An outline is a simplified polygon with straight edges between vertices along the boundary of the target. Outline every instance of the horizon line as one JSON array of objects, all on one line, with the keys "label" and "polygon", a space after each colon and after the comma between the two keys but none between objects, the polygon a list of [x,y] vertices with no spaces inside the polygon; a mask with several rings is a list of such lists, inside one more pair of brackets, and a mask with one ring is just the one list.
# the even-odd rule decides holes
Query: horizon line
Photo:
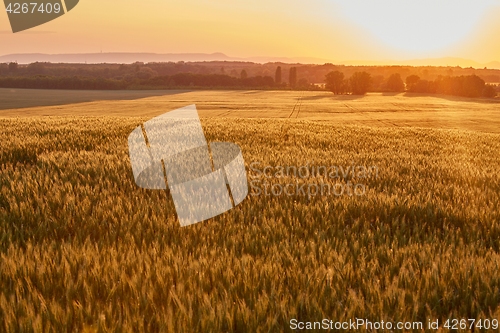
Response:
[{"label": "horizon line", "polygon": [[[125,63],[143,62],[147,63],[162,62],[225,62],[245,62],[262,64],[271,63],[296,64],[309,65],[319,65],[330,64],[352,66],[388,66],[437,67],[454,67],[484,69],[482,68],[495,69],[500,69],[500,60],[494,60],[483,63],[475,60],[451,56],[441,57],[404,59],[396,60],[330,60],[321,58],[302,56],[259,56],[239,57],[229,56],[222,52],[214,52],[210,53],[198,52],[161,53],[153,52],[129,52],[113,51],[111,52],[64,53],[43,53],[39,52],[29,53],[13,53],[0,55],[0,61],[13,62],[17,62],[21,64],[27,64],[35,62],[62,63],[87,63],[87,60],[74,62],[68,59],[61,61],[52,62],[48,59],[32,60],[25,62],[10,58],[15,57],[34,57],[38,56],[43,57],[98,57],[118,55],[121,56],[134,56],[181,57],[200,57],[197,59],[148,59],[150,60],[140,59],[111,62],[116,64]],[[88,59],[92,64],[105,63],[109,63],[98,59]]]}]

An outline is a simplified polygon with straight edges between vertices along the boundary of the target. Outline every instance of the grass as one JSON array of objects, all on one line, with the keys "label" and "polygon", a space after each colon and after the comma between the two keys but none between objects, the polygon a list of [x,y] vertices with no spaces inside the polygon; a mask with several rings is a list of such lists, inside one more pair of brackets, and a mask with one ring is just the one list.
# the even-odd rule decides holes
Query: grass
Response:
[{"label": "grass", "polygon": [[[238,207],[208,221],[184,228],[179,227],[171,197],[167,192],[139,189],[134,182],[128,157],[127,136],[134,128],[152,116],[211,93],[200,92],[133,101],[117,101],[70,105],[61,109],[62,113],[78,112],[79,116],[0,118],[0,150],[0,332],[291,332],[290,320],[319,321],[326,317],[337,322],[361,317],[373,321],[426,321],[440,319],[441,326],[447,318],[500,319],[500,133],[490,133],[481,121],[467,130],[392,125],[373,120],[371,114],[400,115],[399,124],[412,122],[406,111],[375,112],[368,102],[383,98],[374,94],[347,102],[319,94],[308,103],[304,94],[299,118],[275,119],[255,118],[268,102],[276,117],[297,110],[300,94],[279,92],[274,96],[257,92],[222,92],[201,106],[202,124],[208,140],[236,142],[242,150],[250,180],[281,185],[297,181],[337,183],[355,179],[328,179],[287,177],[266,179],[250,169],[251,164],[278,166],[324,165],[329,166],[377,166],[379,175],[358,180],[367,186],[365,196],[262,196],[249,195]],[[344,112],[347,125],[335,120],[301,117],[302,111],[313,113],[313,107],[302,109],[306,105],[332,105],[332,114]],[[224,119],[212,114],[226,98],[231,108],[241,107],[247,118],[236,118],[233,110]],[[473,114],[462,111],[466,119],[494,114],[495,104],[472,102],[479,109]],[[333,108],[341,103],[359,103],[361,121],[352,121],[350,112]],[[416,96],[423,103],[442,103],[474,109],[466,102]],[[43,107],[18,111],[44,114],[56,109]],[[435,112],[433,106],[421,112],[453,113],[451,106]],[[409,97],[389,96],[412,104]],[[149,115],[134,118],[134,112]]]}]

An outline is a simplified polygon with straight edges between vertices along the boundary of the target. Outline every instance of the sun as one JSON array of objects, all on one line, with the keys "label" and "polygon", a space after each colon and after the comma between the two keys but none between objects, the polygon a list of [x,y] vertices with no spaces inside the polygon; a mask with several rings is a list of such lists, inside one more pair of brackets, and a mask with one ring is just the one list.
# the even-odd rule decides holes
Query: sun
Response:
[{"label": "sun", "polygon": [[499,0],[405,0],[336,0],[344,17],[362,28],[367,32],[388,46],[415,55],[429,54],[446,49],[463,41],[471,34],[480,21],[491,7],[500,4]]}]

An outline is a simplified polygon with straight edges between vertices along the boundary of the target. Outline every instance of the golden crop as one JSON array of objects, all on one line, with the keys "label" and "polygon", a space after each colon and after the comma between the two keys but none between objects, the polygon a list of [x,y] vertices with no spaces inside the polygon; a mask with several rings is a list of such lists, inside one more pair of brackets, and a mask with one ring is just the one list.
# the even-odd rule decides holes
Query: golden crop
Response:
[{"label": "golden crop", "polygon": [[[344,126],[326,121],[202,118],[207,140],[235,142],[241,147],[247,167],[255,160],[262,165],[377,165],[379,176],[365,178],[366,196],[249,196],[238,207],[207,222],[180,228],[169,192],[140,189],[135,185],[128,157],[127,135],[146,119],[135,117],[38,117],[0,120],[0,317],[0,332],[290,332],[290,319],[313,321],[328,318],[339,321],[354,318],[391,321],[422,321],[452,318],[500,318],[500,135],[454,130]],[[294,181],[285,177],[273,182]]]}]

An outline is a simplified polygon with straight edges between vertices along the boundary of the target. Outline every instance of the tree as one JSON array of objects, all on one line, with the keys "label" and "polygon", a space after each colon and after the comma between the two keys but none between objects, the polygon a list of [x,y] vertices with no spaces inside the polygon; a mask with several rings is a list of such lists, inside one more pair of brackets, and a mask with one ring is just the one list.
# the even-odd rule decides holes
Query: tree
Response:
[{"label": "tree", "polygon": [[332,92],[336,95],[345,93],[344,76],[345,75],[341,72],[337,71],[333,71],[329,73],[328,73],[325,78],[326,85],[325,86],[326,89]]},{"label": "tree", "polygon": [[302,90],[308,90],[312,87],[311,86],[306,78],[300,78],[297,83],[297,87]]},{"label": "tree", "polygon": [[369,73],[365,72],[355,72],[351,77],[349,80],[350,85],[352,94],[357,95],[363,95],[367,93],[369,89],[371,81],[371,76]]},{"label": "tree", "polygon": [[495,86],[490,84],[486,84],[483,92],[483,96],[489,98],[497,97],[496,96],[497,92],[496,91]]},{"label": "tree", "polygon": [[38,62],[34,62],[36,63],[32,63],[27,66],[27,71],[31,74],[43,74],[45,70],[45,66],[42,63]]},{"label": "tree", "polygon": [[16,62],[12,62],[10,63],[9,64],[9,71],[16,71],[18,68],[18,63]]},{"label": "tree", "polygon": [[414,91],[415,89],[416,84],[420,81],[420,77],[416,75],[411,75],[406,78],[406,87],[407,91]]},{"label": "tree", "polygon": [[405,90],[405,86],[403,81],[399,73],[395,73],[391,75],[390,76],[386,83],[386,88],[388,91],[395,92],[402,92]]},{"label": "tree", "polygon": [[411,92],[420,93],[436,93],[436,83],[433,81],[423,80],[419,79],[418,81],[411,86]]},{"label": "tree", "polygon": [[234,69],[233,68],[230,72],[230,76],[234,77],[238,77],[238,72]]},{"label": "tree", "polygon": [[467,76],[460,76],[452,77],[448,76],[444,77],[438,77],[435,82],[436,88],[436,92],[443,94],[450,95],[469,97],[482,97],[485,87],[485,81],[476,75],[469,75]]},{"label": "tree", "polygon": [[459,81],[461,81],[462,85],[463,96],[470,97],[479,97],[483,96],[485,88],[485,81],[478,76],[476,75],[468,75],[470,76],[460,77]]},{"label": "tree", "polygon": [[281,66],[278,66],[275,73],[275,81],[276,85],[281,85],[282,81],[282,71]]},{"label": "tree", "polygon": [[248,78],[248,74],[247,74],[246,70],[243,69],[241,72],[240,77],[241,79],[245,79]]},{"label": "tree", "polygon": [[297,81],[297,68],[295,67],[291,67],[289,71],[289,84],[291,88],[295,88]]}]

